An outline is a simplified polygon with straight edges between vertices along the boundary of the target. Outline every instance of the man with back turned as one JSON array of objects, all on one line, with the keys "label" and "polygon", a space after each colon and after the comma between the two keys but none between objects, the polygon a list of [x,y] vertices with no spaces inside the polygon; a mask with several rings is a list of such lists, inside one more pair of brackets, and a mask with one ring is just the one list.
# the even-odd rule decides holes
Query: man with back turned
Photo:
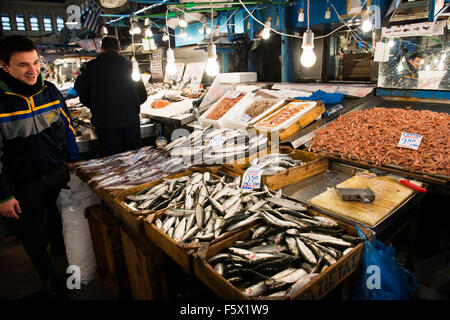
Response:
[{"label": "man with back turned", "polygon": [[97,134],[101,158],[122,152],[137,149],[141,146],[140,123],[140,105],[146,101],[147,95],[142,79],[135,82],[132,78],[132,65],[130,61],[120,55],[120,43],[115,37],[106,37],[102,39],[101,54],[95,59],[87,63],[83,73],[76,79],[75,90],[80,94],[80,101],[91,110],[92,117],[91,122],[94,126]]}]

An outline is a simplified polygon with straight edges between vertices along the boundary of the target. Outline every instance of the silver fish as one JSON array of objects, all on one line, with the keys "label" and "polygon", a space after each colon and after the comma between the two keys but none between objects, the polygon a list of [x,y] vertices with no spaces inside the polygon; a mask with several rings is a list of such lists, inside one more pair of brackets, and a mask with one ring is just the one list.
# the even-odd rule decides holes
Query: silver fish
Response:
[{"label": "silver fish", "polygon": [[223,203],[223,210],[227,210],[230,207],[237,201],[240,199],[240,195],[237,195],[233,196],[229,199]]},{"label": "silver fish", "polygon": [[196,234],[199,229],[197,225],[194,225],[193,227],[186,232],[181,241],[182,242],[184,242],[190,239]]},{"label": "silver fish", "polygon": [[299,256],[299,251],[297,246],[296,241],[293,237],[286,237],[285,240],[288,246],[289,251],[295,256]]},{"label": "silver fish", "polygon": [[267,197],[269,198],[265,198],[265,200],[270,202],[281,207],[283,207],[294,210],[302,211],[306,211],[308,209],[299,203],[286,199],[281,199],[274,197]]},{"label": "silver fish", "polygon": [[197,225],[201,230],[203,227],[203,223],[204,215],[202,206],[198,204],[196,207],[196,211],[195,216]]},{"label": "silver fish", "polygon": [[175,217],[171,217],[164,223],[163,228],[163,232],[167,233],[167,232],[172,225],[173,225],[175,221]]},{"label": "silver fish", "polygon": [[308,262],[314,265],[317,263],[317,260],[314,255],[308,247],[297,237],[296,236],[296,240],[300,255],[304,257]]},{"label": "silver fish", "polygon": [[288,291],[287,294],[288,296],[293,297],[294,296],[311,281],[317,277],[319,275],[316,273],[312,273],[314,274],[309,274],[300,279],[293,285],[291,287]]},{"label": "silver fish", "polygon": [[174,233],[173,238],[175,241],[180,242],[182,239],[185,232],[186,221],[187,221],[186,217],[184,217],[177,226]]},{"label": "silver fish", "polygon": [[239,199],[229,208],[228,208],[224,217],[226,219],[232,216],[237,212],[239,211],[241,204],[241,200]]},{"label": "silver fish", "polygon": [[244,294],[248,297],[255,297],[260,295],[264,293],[268,289],[267,286],[264,281],[262,281],[255,284],[244,289]]}]

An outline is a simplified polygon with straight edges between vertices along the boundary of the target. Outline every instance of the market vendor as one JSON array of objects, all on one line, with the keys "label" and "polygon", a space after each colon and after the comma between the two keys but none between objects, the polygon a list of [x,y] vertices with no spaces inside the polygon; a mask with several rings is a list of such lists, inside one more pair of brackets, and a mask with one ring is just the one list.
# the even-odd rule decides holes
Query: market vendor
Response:
[{"label": "market vendor", "polygon": [[420,53],[416,52],[410,55],[407,61],[403,64],[401,73],[395,78],[394,82],[394,86],[400,88],[417,88],[419,79],[418,70],[423,57]]},{"label": "market vendor", "polygon": [[94,126],[98,137],[98,141],[101,157],[108,156],[119,153],[140,148],[141,144],[140,121],[140,105],[146,101],[147,93],[141,78],[137,81],[132,79],[132,63],[120,54],[120,44],[117,38],[111,37],[102,38],[101,54],[95,59],[87,63],[85,68],[75,83],[75,90],[79,93],[81,102],[91,110],[92,115],[91,122]]},{"label": "market vendor", "polygon": [[61,92],[50,82],[44,81],[40,71],[40,62],[36,46],[30,39],[20,36],[10,36],[0,41],[0,137],[0,214],[6,219],[18,219],[21,239],[23,246],[42,282],[49,298],[62,297],[64,292],[61,286],[65,281],[58,282],[54,264],[47,250],[48,243],[50,243],[52,256],[66,255],[62,233],[61,217],[56,207],[56,201],[61,189],[66,186],[69,179],[68,169],[72,169],[78,156],[78,149],[75,139],[75,134],[68,111]]}]

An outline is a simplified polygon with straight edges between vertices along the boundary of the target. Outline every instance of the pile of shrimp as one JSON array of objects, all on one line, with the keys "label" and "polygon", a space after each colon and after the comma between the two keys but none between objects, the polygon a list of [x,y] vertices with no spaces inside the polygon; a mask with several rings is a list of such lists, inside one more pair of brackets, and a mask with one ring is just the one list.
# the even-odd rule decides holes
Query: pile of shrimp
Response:
[{"label": "pile of shrimp", "polygon": [[[421,173],[436,174],[450,176],[450,115],[426,110],[419,111],[407,109],[375,107],[364,111],[360,110],[343,115],[323,128],[316,131],[310,149],[315,152],[327,152],[345,158],[379,166],[387,164],[400,166],[411,172],[417,171]],[[418,150],[397,147],[403,132],[418,134],[423,136]]]}]

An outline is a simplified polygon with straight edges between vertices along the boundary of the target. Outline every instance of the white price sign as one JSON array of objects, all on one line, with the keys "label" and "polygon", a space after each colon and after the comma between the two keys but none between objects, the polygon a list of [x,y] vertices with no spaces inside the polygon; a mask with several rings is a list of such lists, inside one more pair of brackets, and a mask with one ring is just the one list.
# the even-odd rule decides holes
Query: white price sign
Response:
[{"label": "white price sign", "polygon": [[410,133],[402,132],[398,145],[398,147],[407,148],[417,150],[419,147],[422,139],[422,135],[414,134]]},{"label": "white price sign", "polygon": [[256,189],[261,187],[261,177],[263,170],[251,168],[247,169],[243,176],[242,184],[240,189],[245,190]]}]

